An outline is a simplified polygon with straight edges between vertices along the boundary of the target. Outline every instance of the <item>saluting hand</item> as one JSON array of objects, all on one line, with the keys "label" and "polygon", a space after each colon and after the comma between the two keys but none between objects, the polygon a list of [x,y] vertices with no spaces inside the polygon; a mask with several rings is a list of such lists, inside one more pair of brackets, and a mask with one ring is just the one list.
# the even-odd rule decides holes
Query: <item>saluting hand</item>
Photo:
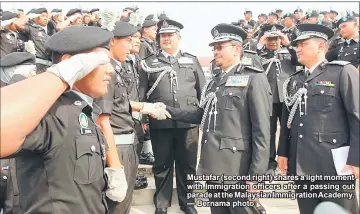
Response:
[{"label": "saluting hand", "polygon": [[280,33],[280,37],[282,45],[287,46],[291,43],[290,42],[288,38],[284,33]]}]

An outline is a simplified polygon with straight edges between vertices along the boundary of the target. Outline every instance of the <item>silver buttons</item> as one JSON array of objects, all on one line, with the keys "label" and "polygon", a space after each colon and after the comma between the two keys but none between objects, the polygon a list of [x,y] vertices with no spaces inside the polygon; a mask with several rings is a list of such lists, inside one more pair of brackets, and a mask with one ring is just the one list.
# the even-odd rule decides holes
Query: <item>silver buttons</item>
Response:
[{"label": "silver buttons", "polygon": [[172,92],[175,94],[178,92],[176,91]]},{"label": "silver buttons", "polygon": [[91,147],[91,151],[94,152],[96,151],[96,148],[93,144]]},{"label": "silver buttons", "polygon": [[308,83],[304,83],[305,86],[308,86]]},{"label": "silver buttons", "polygon": [[299,126],[302,127],[303,127],[303,123],[300,123]]},{"label": "silver buttons", "polygon": [[304,135],[299,135],[299,139],[300,137],[302,140],[303,136]]},{"label": "silver buttons", "polygon": [[233,152],[234,152],[238,149],[235,147],[232,148]]},{"label": "silver buttons", "polygon": [[120,67],[118,66],[115,67],[116,70],[120,70]]},{"label": "silver buttons", "polygon": [[219,90],[219,87],[216,87],[216,90]]},{"label": "silver buttons", "polygon": [[320,93],[323,94],[324,94],[324,90],[321,90]]},{"label": "silver buttons", "polygon": [[6,180],[7,180],[7,176],[3,176],[3,179]]},{"label": "silver buttons", "polygon": [[304,116],[304,112],[300,112],[301,117],[303,114]]},{"label": "silver buttons", "polygon": [[229,93],[230,97],[232,94],[233,93]]},{"label": "silver buttons", "polygon": [[335,139],[333,139],[333,143],[336,143],[338,141]]},{"label": "silver buttons", "polygon": [[205,145],[207,142],[207,140],[204,140]]},{"label": "silver buttons", "polygon": [[177,99],[174,100],[177,101]]}]

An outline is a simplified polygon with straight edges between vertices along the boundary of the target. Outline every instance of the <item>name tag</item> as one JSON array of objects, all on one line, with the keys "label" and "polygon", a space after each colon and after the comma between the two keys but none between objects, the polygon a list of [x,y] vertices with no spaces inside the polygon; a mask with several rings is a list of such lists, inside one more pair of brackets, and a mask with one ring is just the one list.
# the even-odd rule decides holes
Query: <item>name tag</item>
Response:
[{"label": "name tag", "polygon": [[248,83],[249,79],[249,76],[241,75],[243,76],[229,76],[225,85],[226,86],[245,87],[246,87]]},{"label": "name tag", "polygon": [[331,87],[335,87],[335,84],[330,81],[317,81],[315,84],[315,86],[322,86]]},{"label": "name tag", "polygon": [[178,59],[178,63],[181,64],[193,64],[193,60],[190,58],[186,57],[182,57]]},{"label": "name tag", "polygon": [[251,66],[252,64],[252,59],[247,57],[242,57],[241,62],[242,65],[247,66]]},{"label": "name tag", "polygon": [[85,128],[81,128],[81,134],[84,135],[89,135],[94,133],[93,130]]}]

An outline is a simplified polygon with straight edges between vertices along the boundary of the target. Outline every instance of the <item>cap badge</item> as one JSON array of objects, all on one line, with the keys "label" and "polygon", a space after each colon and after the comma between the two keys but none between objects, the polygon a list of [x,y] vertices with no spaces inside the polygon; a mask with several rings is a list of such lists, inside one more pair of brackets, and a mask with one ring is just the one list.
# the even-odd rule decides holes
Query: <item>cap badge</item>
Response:
[{"label": "cap badge", "polygon": [[218,30],[215,28],[213,32],[214,37],[217,37],[219,34]]}]

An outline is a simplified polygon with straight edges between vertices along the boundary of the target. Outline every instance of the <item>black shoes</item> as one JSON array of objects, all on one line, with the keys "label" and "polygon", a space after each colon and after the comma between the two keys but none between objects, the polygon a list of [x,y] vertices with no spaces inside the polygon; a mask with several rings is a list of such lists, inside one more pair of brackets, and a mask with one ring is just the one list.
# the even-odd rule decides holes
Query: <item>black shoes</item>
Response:
[{"label": "black shoes", "polygon": [[154,155],[151,153],[147,153],[141,152],[140,156],[139,160],[140,158],[139,163],[142,164],[149,165],[153,165],[155,161]]},{"label": "black shoes", "polygon": [[188,206],[190,207],[185,207],[187,208],[180,207],[181,210],[185,212],[185,214],[197,214],[197,211],[194,206]]},{"label": "black shoes", "polygon": [[158,208],[155,210],[155,214],[167,214],[167,208]]},{"label": "black shoes", "polygon": [[134,189],[137,190],[141,189],[145,189],[148,186],[147,179],[145,176],[137,175],[136,177],[136,181]]}]

